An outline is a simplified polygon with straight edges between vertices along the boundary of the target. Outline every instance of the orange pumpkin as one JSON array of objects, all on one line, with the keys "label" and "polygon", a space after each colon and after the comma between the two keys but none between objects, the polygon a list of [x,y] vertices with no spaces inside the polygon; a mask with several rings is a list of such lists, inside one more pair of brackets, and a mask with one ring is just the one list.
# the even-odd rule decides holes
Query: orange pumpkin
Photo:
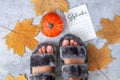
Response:
[{"label": "orange pumpkin", "polygon": [[45,36],[50,37],[54,37],[58,35],[63,31],[64,25],[63,21],[60,16],[55,13],[51,12],[52,13],[49,13],[43,16],[42,18],[40,28],[41,26],[41,31]]}]

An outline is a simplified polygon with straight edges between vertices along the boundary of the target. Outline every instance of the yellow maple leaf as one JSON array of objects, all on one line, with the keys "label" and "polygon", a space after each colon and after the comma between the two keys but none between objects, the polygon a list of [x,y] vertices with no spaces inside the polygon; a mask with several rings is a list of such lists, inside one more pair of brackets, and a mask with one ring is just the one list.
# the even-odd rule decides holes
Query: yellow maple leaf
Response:
[{"label": "yellow maple leaf", "polygon": [[102,38],[107,39],[107,44],[113,44],[119,42],[120,42],[120,16],[115,15],[114,18],[114,20],[112,21],[108,19],[102,18],[100,22],[103,28],[97,32],[97,35],[101,37]]},{"label": "yellow maple leaf", "polygon": [[17,79],[14,79],[12,75],[9,74],[6,79],[5,77],[5,80],[26,80],[27,80],[25,76],[23,75],[19,75],[15,78]]},{"label": "yellow maple leaf", "polygon": [[107,66],[114,58],[113,59],[110,55],[110,50],[105,46],[104,46],[99,50],[93,45],[92,44],[88,44],[87,48],[88,50],[88,62],[89,68],[88,66],[89,71],[94,71],[102,69],[107,67]]},{"label": "yellow maple leaf", "polygon": [[4,79],[6,80],[14,80],[13,76],[9,74],[7,77],[7,78]]},{"label": "yellow maple leaf", "polygon": [[68,10],[68,4],[66,0],[31,0],[32,5],[33,4],[35,8],[34,8],[36,15],[40,15],[44,13],[45,11],[48,12],[55,12],[56,9],[58,9],[63,12],[69,11]]},{"label": "yellow maple leaf", "polygon": [[20,75],[16,77],[16,80],[27,80],[25,76],[24,75]]},{"label": "yellow maple leaf", "polygon": [[5,36],[6,42],[6,44],[8,48],[9,49],[13,48],[14,52],[15,53],[16,53],[21,56],[25,53],[25,46],[26,46],[31,50],[32,50],[38,45],[38,41],[33,38],[38,34],[39,27],[36,25],[32,25],[32,19],[27,19],[29,20],[23,20],[21,23],[17,22],[15,27],[10,33]]}]

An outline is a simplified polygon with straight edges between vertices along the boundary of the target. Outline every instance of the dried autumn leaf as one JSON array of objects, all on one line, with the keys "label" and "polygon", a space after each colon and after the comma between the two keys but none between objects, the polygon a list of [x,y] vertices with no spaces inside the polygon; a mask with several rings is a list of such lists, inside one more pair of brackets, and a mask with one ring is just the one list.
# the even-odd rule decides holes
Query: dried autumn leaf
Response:
[{"label": "dried autumn leaf", "polygon": [[6,79],[5,77],[5,80],[26,80],[27,80],[25,76],[23,75],[19,75],[15,78],[17,79],[14,79],[12,75],[9,74]]},{"label": "dried autumn leaf", "polygon": [[107,66],[114,58],[113,59],[110,55],[110,50],[105,46],[104,46],[99,50],[93,45],[92,44],[88,44],[87,48],[88,50],[88,60],[89,68],[88,66],[89,70],[90,71],[94,71],[102,69],[107,67]]},{"label": "dried autumn leaf", "polygon": [[45,11],[48,12],[55,12],[56,9],[58,9],[63,12],[69,11],[68,10],[68,4],[66,0],[31,0],[32,5],[33,4],[35,8],[34,8],[36,15],[40,15],[44,13]]},{"label": "dried autumn leaf", "polygon": [[6,80],[14,80],[13,76],[9,74],[7,77],[7,78],[4,79]]},{"label": "dried autumn leaf", "polygon": [[8,34],[5,36],[6,42],[6,44],[8,48],[9,49],[13,48],[14,52],[15,53],[16,53],[21,56],[25,53],[25,47],[26,45],[29,49],[33,50],[34,49],[37,44],[38,46],[38,41],[33,38],[38,34],[38,30],[39,30],[38,26],[34,25],[32,25],[32,19],[27,19],[29,20],[23,20],[21,23],[17,22],[14,29]]},{"label": "dried autumn leaf", "polygon": [[100,22],[103,28],[101,29],[103,30],[100,30],[96,33],[102,38],[108,39],[107,40],[107,44],[113,44],[117,42],[120,42],[120,16],[115,15],[114,20],[112,21],[108,19],[102,18]]}]

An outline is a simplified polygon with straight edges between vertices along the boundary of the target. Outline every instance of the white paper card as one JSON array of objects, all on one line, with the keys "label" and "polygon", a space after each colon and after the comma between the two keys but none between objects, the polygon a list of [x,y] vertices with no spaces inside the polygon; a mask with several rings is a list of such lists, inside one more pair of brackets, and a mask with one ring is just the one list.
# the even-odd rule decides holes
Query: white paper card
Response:
[{"label": "white paper card", "polygon": [[86,4],[82,4],[84,5],[81,5],[77,7],[71,9],[66,13],[65,14],[69,28],[69,29],[71,33],[76,35],[80,37],[83,41],[92,40],[90,39],[96,38],[96,34],[92,23],[91,20],[91,18],[90,18]]}]

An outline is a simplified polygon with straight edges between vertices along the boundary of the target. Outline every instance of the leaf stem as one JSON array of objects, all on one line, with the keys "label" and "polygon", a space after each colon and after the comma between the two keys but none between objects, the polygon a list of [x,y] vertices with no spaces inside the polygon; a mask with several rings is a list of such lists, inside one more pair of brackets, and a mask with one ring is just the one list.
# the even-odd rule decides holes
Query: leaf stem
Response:
[{"label": "leaf stem", "polygon": [[10,31],[15,33],[17,32],[7,27],[3,26],[0,25],[0,27]]},{"label": "leaf stem", "polygon": [[10,28],[3,26],[0,25],[0,27],[6,29],[10,31],[12,31]]},{"label": "leaf stem", "polygon": [[105,76],[107,80],[110,80],[108,76],[103,72],[99,69],[100,72]]}]

